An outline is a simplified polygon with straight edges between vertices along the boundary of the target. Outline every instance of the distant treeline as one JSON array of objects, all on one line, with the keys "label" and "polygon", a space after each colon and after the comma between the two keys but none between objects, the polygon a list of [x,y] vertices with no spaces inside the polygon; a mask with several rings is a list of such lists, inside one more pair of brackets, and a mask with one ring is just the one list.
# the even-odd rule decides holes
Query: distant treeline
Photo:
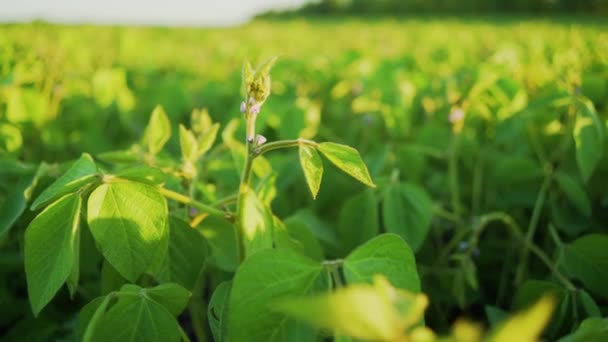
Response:
[{"label": "distant treeline", "polygon": [[431,14],[487,14],[502,13],[525,14],[598,14],[603,15],[608,14],[608,0],[322,0],[310,2],[298,9],[289,11],[271,11],[262,14],[258,17],[275,18],[305,15],[361,15],[365,14],[384,15]]}]

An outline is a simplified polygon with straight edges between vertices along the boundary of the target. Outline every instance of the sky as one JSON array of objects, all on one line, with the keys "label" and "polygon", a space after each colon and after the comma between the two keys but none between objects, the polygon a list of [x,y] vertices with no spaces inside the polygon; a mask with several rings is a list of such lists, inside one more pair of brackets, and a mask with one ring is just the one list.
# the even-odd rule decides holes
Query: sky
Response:
[{"label": "sky", "polygon": [[0,0],[0,22],[25,22],[38,19],[54,22],[69,23],[122,24],[141,25],[206,26],[227,26],[245,22],[256,14],[269,9],[281,9],[297,7],[307,2],[306,0],[221,0],[217,1],[209,0]]}]

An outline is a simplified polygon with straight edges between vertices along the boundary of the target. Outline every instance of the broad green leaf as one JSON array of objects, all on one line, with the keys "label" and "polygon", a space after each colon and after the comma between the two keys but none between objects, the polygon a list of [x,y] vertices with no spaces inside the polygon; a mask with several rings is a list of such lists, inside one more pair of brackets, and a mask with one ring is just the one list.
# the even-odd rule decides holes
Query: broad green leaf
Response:
[{"label": "broad green leaf", "polygon": [[349,146],[330,142],[326,142],[318,144],[317,149],[337,167],[351,176],[364,184],[371,187],[376,187],[372,180],[365,164],[361,158],[357,150]]},{"label": "broad green leaf", "polygon": [[594,317],[585,319],[576,330],[572,333],[558,340],[558,342],[604,342],[608,340],[608,318],[602,318]]},{"label": "broad green leaf", "polygon": [[72,165],[66,172],[40,194],[32,204],[31,206],[31,210],[35,210],[68,193],[73,192],[88,183],[94,180],[99,174],[92,158],[90,155],[85,153],[76,161]]},{"label": "broad green leaf", "polygon": [[164,252],[168,248],[167,211],[167,204],[165,198],[152,186],[145,184],[126,181],[120,181],[100,185],[90,196],[88,202],[88,224],[102,254],[122,276],[133,282],[154,263],[160,258],[164,257]]},{"label": "broad green leaf", "polygon": [[304,255],[310,257],[311,259],[320,261],[323,260],[323,249],[314,235],[307,224],[300,220],[290,220],[285,222],[285,228],[289,236],[296,241],[302,246]]},{"label": "broad green leaf", "polygon": [[581,175],[585,181],[589,180],[596,166],[601,159],[603,154],[604,140],[604,127],[598,116],[593,104],[588,100],[583,100],[580,109],[577,115],[575,125],[573,132],[576,150],[576,158]]},{"label": "broad green leaf", "polygon": [[578,297],[580,305],[585,316],[590,317],[601,317],[602,315],[600,309],[594,299],[583,289],[579,289],[576,294]]},{"label": "broad green leaf", "polygon": [[501,308],[490,305],[486,305],[484,309],[486,316],[491,327],[495,327],[502,322],[508,317],[508,313],[501,309]]},{"label": "broad green leaf", "polygon": [[245,193],[242,205],[241,215],[238,219],[242,230],[245,249],[245,256],[248,257],[261,250],[271,248],[273,243],[272,238],[272,229],[273,219],[269,209],[260,201],[253,190],[249,189]]},{"label": "broad green leaf", "polygon": [[349,252],[358,246],[364,243],[378,234],[379,230],[379,221],[376,198],[372,189],[366,189],[365,190],[348,199],[340,211],[338,223],[338,230],[346,252]]},{"label": "broad green leaf", "polygon": [[234,279],[229,303],[228,324],[228,341],[270,342],[289,341],[314,341],[318,331],[305,324],[294,320],[280,313],[271,310],[272,303],[279,298],[303,296],[328,289],[328,280],[325,272],[321,264],[299,255],[286,252],[271,250],[258,252],[247,259],[239,268]]},{"label": "broad green leaf", "polygon": [[166,174],[159,169],[149,166],[141,165],[122,170],[117,172],[115,176],[120,178],[127,179],[152,185],[159,185],[164,184],[167,178]]},{"label": "broad green leaf", "polygon": [[560,188],[565,194],[572,204],[582,213],[587,216],[591,216],[591,205],[588,197],[582,185],[578,183],[575,179],[571,177],[567,174],[562,172],[557,172],[555,176],[556,181]]},{"label": "broad green leaf", "polygon": [[214,291],[209,303],[208,310],[208,319],[210,328],[215,341],[219,342],[223,342],[226,340],[227,332],[228,305],[232,286],[232,281],[225,281],[218,285]]},{"label": "broad green leaf", "polygon": [[300,144],[299,149],[299,156],[300,164],[304,173],[307,183],[313,197],[315,199],[317,195],[320,188],[323,171],[323,164],[321,158],[314,147],[308,146],[309,145]]},{"label": "broad green leaf", "polygon": [[27,202],[30,197],[29,191],[35,184],[39,175],[39,172],[31,172],[21,176],[15,184],[9,188],[6,194],[6,202],[0,205],[0,238],[9,232],[11,228],[27,207]]},{"label": "broad green leaf", "polygon": [[403,184],[394,184],[389,186],[385,193],[382,208],[382,215],[384,226],[386,231],[400,235],[415,252],[421,247],[425,240],[431,227],[433,204],[431,199],[425,190],[413,184],[405,183]]},{"label": "broad green leaf", "polygon": [[364,244],[356,249],[344,260],[343,267],[344,275],[347,283],[359,283],[364,282],[371,283],[375,274],[381,274],[386,277],[391,284],[397,288],[403,289],[414,292],[420,292],[420,282],[416,267],[415,259],[412,251],[400,237],[394,234],[382,234]]},{"label": "broad green leaf", "polygon": [[549,321],[554,307],[554,302],[550,296],[543,297],[531,307],[512,316],[496,329],[489,341],[496,342],[527,341],[536,341],[541,334],[544,328]]},{"label": "broad green leaf", "polygon": [[[275,216],[273,219],[273,235],[274,249],[294,252],[304,256],[309,256],[302,242],[291,236],[288,232],[285,224],[279,219]],[[318,260],[313,258],[311,259]]]},{"label": "broad green leaf", "polygon": [[82,341],[86,330],[93,317],[96,312],[100,307],[106,298],[106,296],[101,296],[94,299],[90,302],[85,305],[80,311],[78,316],[78,320],[76,328],[76,336],[78,341]]},{"label": "broad green leaf", "polygon": [[[209,253],[207,245],[201,231],[191,227],[181,219],[171,216],[169,219],[169,225],[170,229],[169,236],[169,248],[159,275],[159,279],[163,282],[174,282],[179,284],[187,289],[193,289],[196,281],[201,271]],[[232,233],[231,227],[227,225],[227,229]]]},{"label": "broad green leaf", "polygon": [[101,272],[101,294],[106,295],[111,292],[119,290],[121,287],[127,283],[127,280],[121,275],[116,270],[107,260],[104,260],[102,265]]},{"label": "broad green leaf", "polygon": [[493,170],[493,181],[500,185],[507,186],[529,182],[533,182],[542,179],[543,175],[543,171],[541,165],[526,155],[498,155]]},{"label": "broad green leaf", "polygon": [[179,135],[180,145],[182,156],[183,161],[195,161],[198,156],[197,146],[197,142],[195,137],[192,131],[188,130],[187,128],[180,124],[179,129]]},{"label": "broad green leaf", "polygon": [[190,299],[191,293],[180,285],[173,283],[165,283],[154,287],[145,289],[147,296],[151,299],[162,305],[172,314],[177,317],[184,311]]},{"label": "broad green leaf", "polygon": [[76,261],[78,244],[77,242],[82,201],[80,194],[69,194],[57,200],[40,213],[30,224],[25,233],[24,257],[29,299],[34,314],[38,315],[69,277]]},{"label": "broad green leaf", "polygon": [[198,157],[203,155],[210,150],[213,145],[215,141],[220,127],[219,123],[215,123],[210,127],[206,130],[202,134],[199,139],[198,143],[197,152]]},{"label": "broad green leaf", "polygon": [[92,340],[97,341],[168,341],[180,341],[180,334],[178,324],[172,314],[164,307],[160,304],[141,295],[134,293],[133,294],[119,296],[118,301],[105,312],[95,327]]},{"label": "broad green leaf", "polygon": [[569,244],[563,247],[559,260],[559,264],[567,275],[580,280],[588,290],[604,298],[608,298],[608,289],[605,284],[608,284],[608,235],[600,234],[590,234],[581,237]]},{"label": "broad green leaf", "polygon": [[428,301],[424,295],[415,295],[397,290],[380,277],[375,279],[375,285],[357,284],[338,289],[330,293],[306,297],[279,300],[274,306],[275,310],[285,313],[300,320],[306,321],[315,326],[331,330],[340,335],[346,335],[361,339],[377,341],[397,341],[404,335],[405,329],[421,319],[425,308]]},{"label": "broad green leaf", "polygon": [[195,228],[202,233],[209,245],[210,249],[210,255],[208,260],[209,264],[228,272],[234,272],[238,266],[237,249],[234,228],[233,224],[230,223],[224,219],[212,216],[208,216]]},{"label": "broad green leaf", "polygon": [[169,139],[171,135],[171,130],[169,118],[161,106],[157,106],[153,111],[143,137],[143,144],[151,154],[156,154],[161,151],[163,147]]}]

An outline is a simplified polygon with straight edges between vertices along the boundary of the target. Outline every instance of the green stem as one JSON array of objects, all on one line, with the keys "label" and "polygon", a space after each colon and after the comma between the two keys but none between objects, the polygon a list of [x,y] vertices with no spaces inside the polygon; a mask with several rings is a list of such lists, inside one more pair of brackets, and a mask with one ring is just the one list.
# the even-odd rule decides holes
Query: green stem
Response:
[{"label": "green stem", "polygon": [[472,189],[472,214],[475,215],[478,213],[481,201],[483,178],[484,154],[483,149],[478,155],[475,166],[474,171]]},{"label": "green stem", "polygon": [[229,212],[220,210],[213,207],[197,201],[187,196],[173,191],[165,188],[159,188],[159,192],[165,197],[187,205],[191,206],[209,214],[215,216],[221,217],[231,221],[233,220],[233,214]]},{"label": "green stem", "polygon": [[[531,245],[536,231],[546,196],[553,178],[550,172],[545,178],[542,184],[537,197],[530,222],[525,237],[525,245]],[[528,249],[522,249],[515,278],[516,284],[520,284],[522,282],[528,262]]]},{"label": "green stem", "polygon": [[458,175],[458,153],[459,136],[455,136],[451,146],[451,150],[449,156],[448,164],[449,180],[449,184],[450,188],[452,209],[456,215],[460,218],[462,213],[462,209],[460,201],[460,197]]},{"label": "green stem", "polygon": [[245,258],[245,250],[244,241],[243,224],[242,220],[243,216],[242,212],[245,199],[249,191],[251,191],[250,186],[253,162],[256,156],[253,152],[254,146],[254,139],[250,139],[250,137],[255,137],[255,123],[256,115],[247,115],[247,137],[246,141],[247,147],[246,160],[241,174],[241,178],[239,188],[239,192],[237,198],[236,213],[235,236],[237,244],[237,252],[239,263],[243,262]]},{"label": "green stem", "polygon": [[235,203],[237,203],[236,202],[238,198],[238,194],[234,194],[227,196],[216,201],[211,205],[214,207],[219,207],[230,204]]},{"label": "green stem", "polygon": [[302,145],[306,145],[314,147],[318,146],[318,143],[314,142],[314,141],[302,138],[291,140],[281,140],[268,143],[261,146],[255,149],[254,150],[255,156],[260,155],[273,150],[286,148],[295,147]]}]

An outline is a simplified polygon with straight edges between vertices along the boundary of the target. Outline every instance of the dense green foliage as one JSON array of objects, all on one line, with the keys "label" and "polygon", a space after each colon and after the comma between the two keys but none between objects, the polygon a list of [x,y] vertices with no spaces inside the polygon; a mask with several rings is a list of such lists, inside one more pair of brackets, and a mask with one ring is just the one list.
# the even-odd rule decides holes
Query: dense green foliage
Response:
[{"label": "dense green foliage", "polygon": [[[456,319],[464,316],[484,323],[495,340],[532,339],[542,332],[548,340],[581,341],[606,339],[608,307],[608,149],[608,25],[580,22],[522,21],[511,19],[498,22],[445,20],[256,22],[228,29],[70,27],[41,24],[0,26],[0,333],[6,340],[107,340],[112,338],[168,341],[188,337],[235,341],[319,340],[334,329],[337,340],[423,341],[433,333],[419,326],[425,307],[424,324],[440,334],[452,334],[456,340],[478,340],[480,328]],[[241,64],[246,56],[268,61],[257,69]],[[521,310],[538,303],[508,321],[507,313]]]}]

